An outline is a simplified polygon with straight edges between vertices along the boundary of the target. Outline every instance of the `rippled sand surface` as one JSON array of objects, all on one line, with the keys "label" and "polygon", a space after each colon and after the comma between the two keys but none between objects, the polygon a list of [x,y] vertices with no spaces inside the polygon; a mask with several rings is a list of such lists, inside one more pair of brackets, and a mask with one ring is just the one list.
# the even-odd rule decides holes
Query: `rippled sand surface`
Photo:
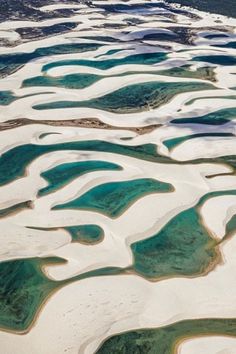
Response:
[{"label": "rippled sand surface", "polygon": [[[236,129],[236,19],[210,7],[198,9],[157,0],[61,1],[38,0],[34,2],[8,0],[0,16],[0,306],[0,352],[4,354],[93,354],[236,354],[236,237]],[[232,17],[235,11],[232,3]]]}]

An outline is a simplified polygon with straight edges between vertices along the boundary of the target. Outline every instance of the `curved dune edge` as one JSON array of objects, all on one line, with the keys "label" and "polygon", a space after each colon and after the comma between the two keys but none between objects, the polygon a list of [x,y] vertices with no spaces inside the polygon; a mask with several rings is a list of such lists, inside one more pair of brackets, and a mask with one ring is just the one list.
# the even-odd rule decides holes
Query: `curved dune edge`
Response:
[{"label": "curved dune edge", "polygon": [[[218,257],[204,272],[196,277],[165,278],[158,282],[150,281],[131,272],[83,279],[87,271],[92,273],[107,267],[126,268],[134,263],[130,245],[134,242],[147,239],[163,228],[170,220],[181,212],[196,205],[203,195],[216,191],[229,192],[235,188],[236,177],[231,167],[216,158],[235,153],[234,137],[209,137],[189,139],[171,150],[164,145],[165,140],[205,133],[235,133],[235,119],[222,125],[186,124],[182,125],[172,124],[173,119],[197,117],[226,108],[234,108],[236,78],[234,65],[212,64],[221,56],[228,56],[232,62],[236,54],[236,49],[218,45],[234,43],[236,20],[189,9],[178,13],[176,5],[167,9],[144,9],[138,13],[107,13],[100,7],[108,3],[94,0],[94,8],[84,5],[75,6],[77,12],[68,17],[39,21],[8,21],[0,23],[0,40],[4,31],[12,47],[2,46],[0,50],[1,55],[31,53],[37,49],[56,45],[98,43],[102,46],[94,50],[43,56],[28,62],[0,80],[2,90],[11,90],[16,99],[4,107],[4,93],[0,110],[0,153],[5,153],[14,147],[28,144],[45,145],[98,140],[133,147],[144,144],[153,144],[165,163],[153,162],[119,154],[90,151],[57,151],[46,153],[34,159],[27,167],[23,175],[0,187],[0,212],[31,200],[31,209],[19,210],[0,218],[0,261],[52,256],[64,258],[65,263],[56,265],[44,264],[43,271],[49,279],[67,283],[72,276],[80,279],[51,293],[39,307],[31,327],[21,336],[15,333],[0,332],[0,342],[5,354],[42,354],[46,351],[51,354],[92,354],[110,336],[137,328],[157,328],[186,319],[207,318],[236,318],[235,299],[235,254],[236,240],[233,232],[226,238],[227,224],[236,212],[235,195],[224,195],[207,199],[199,210],[202,222],[217,243]],[[212,89],[178,94],[157,109],[149,109],[144,112],[119,114],[91,108],[46,109],[41,111],[32,108],[37,104],[67,100],[93,99],[135,83],[158,81],[165,82],[191,82],[212,84]],[[112,219],[100,213],[86,210],[50,210],[57,204],[72,200],[94,187],[103,183],[127,180],[131,181],[137,178],[151,178],[172,184],[174,189],[170,193],[145,195],[127,208],[118,218]],[[122,167],[121,171],[100,171],[89,173],[78,178],[50,194],[39,198],[37,192],[47,184],[40,173],[66,162],[93,160],[116,162]],[[56,63],[62,60],[91,59],[95,61],[124,58],[140,53],[156,53],[164,53],[163,61],[153,64],[131,64],[115,66],[105,70],[79,65],[63,65],[45,69],[47,64]],[[60,87],[21,87],[25,79],[43,75],[54,78],[76,73],[100,75],[101,80],[84,89],[67,89]],[[104,240],[92,246],[73,242],[65,226],[84,225],[93,223],[104,229]],[[45,27],[67,22],[76,26],[71,32],[29,41],[17,33],[16,29]],[[212,71],[202,78],[161,75],[161,71],[180,68],[190,63],[189,70],[194,72],[206,66]],[[145,35],[173,35],[176,29],[187,33],[185,41],[145,39]],[[180,354],[189,354],[202,344],[202,339],[187,340],[181,344]],[[70,10],[72,4],[59,4],[40,7],[42,11],[48,12],[61,9]],[[231,350],[233,344],[221,336],[218,345]],[[208,336],[206,345],[216,354],[214,341]],[[223,33],[228,36],[223,39],[216,36],[210,39],[207,35]],[[112,38],[115,42],[98,39],[98,34]],[[205,163],[192,163],[193,159],[210,159]],[[126,20],[132,16],[137,22],[132,24]],[[119,5],[119,0],[111,0],[108,4]],[[130,0],[128,4],[135,4],[137,0]]]},{"label": "curved dune edge", "polygon": [[[62,349],[68,348],[70,353],[75,353],[79,349],[79,353],[93,353],[101,342],[112,335],[137,328],[149,328],[160,327],[184,319],[207,318],[231,318],[236,317],[234,309],[234,289],[229,286],[233,282],[235,263],[234,250],[235,239],[233,238],[222,247],[225,263],[217,267],[217,269],[204,277],[193,279],[174,279],[163,281],[159,283],[149,283],[138,277],[129,275],[101,277],[83,280],[64,287],[50,298],[42,310],[41,314],[31,331],[23,336],[0,332],[1,344],[6,348],[6,353],[12,353],[18,345],[18,352],[23,353],[31,348],[37,350],[43,343],[53,354]],[[91,335],[87,332],[89,327]],[[208,287],[210,282],[213,287]],[[98,315],[103,312],[103,316]],[[180,291],[184,288],[185,292]]]},{"label": "curved dune edge", "polygon": [[176,353],[181,354],[194,354],[200,351],[202,351],[202,353],[215,354],[225,353],[229,354],[233,354],[236,350],[236,338],[224,337],[223,335],[222,337],[218,336],[207,336],[203,337],[186,339],[179,344],[178,348]]},{"label": "curved dune edge", "polygon": [[[228,167],[217,164],[204,164],[184,166],[152,163],[125,156],[110,153],[86,152],[86,160],[114,161],[125,170],[119,171],[107,171],[104,177],[104,172],[100,171],[89,173],[74,180],[64,187],[53,193],[40,198],[36,198],[38,190],[46,185],[40,174],[43,171],[64,162],[81,160],[80,152],[66,151],[60,154],[54,153],[47,154],[35,160],[28,168],[26,177],[17,180],[1,188],[2,202],[4,207],[29,198],[34,201],[34,209],[24,211],[1,220],[3,240],[6,234],[11,235],[11,239],[16,242],[17,238],[15,230],[19,230],[22,235],[30,231],[24,227],[53,228],[83,224],[97,224],[105,231],[105,238],[103,242],[86,251],[86,255],[83,256],[86,246],[78,245],[69,245],[64,248],[59,248],[55,254],[64,258],[78,260],[73,265],[72,270],[68,265],[64,270],[64,275],[61,267],[53,267],[53,272],[58,271],[59,278],[73,275],[79,265],[79,272],[90,270],[97,266],[99,258],[102,266],[109,266],[114,265],[123,267],[131,263],[130,252],[125,245],[146,238],[160,230],[170,219],[181,211],[196,204],[197,200],[206,193],[212,191],[233,189],[235,184],[235,178],[230,176],[226,178],[216,177],[209,179],[203,176],[230,171]],[[87,211],[71,210],[56,211],[50,210],[54,205],[78,197],[93,187],[101,183],[135,179],[133,178],[153,178],[174,185],[175,191],[165,194],[159,193],[145,196],[137,201],[118,218],[113,220],[101,214]],[[16,251],[15,258],[19,258],[22,251],[26,257],[25,245],[19,241]],[[48,252],[44,246],[37,255],[43,255]],[[37,254],[32,253],[34,248],[30,247],[28,256],[36,256]],[[30,233],[35,236],[40,231],[31,229]],[[51,231],[44,230],[44,234],[51,238]],[[8,254],[4,252],[4,242],[2,251],[5,260]],[[62,231],[61,239],[62,245],[65,241]],[[183,181],[183,169],[186,173]],[[12,249],[11,258],[15,257]],[[158,208],[161,202],[162,208]]]}]

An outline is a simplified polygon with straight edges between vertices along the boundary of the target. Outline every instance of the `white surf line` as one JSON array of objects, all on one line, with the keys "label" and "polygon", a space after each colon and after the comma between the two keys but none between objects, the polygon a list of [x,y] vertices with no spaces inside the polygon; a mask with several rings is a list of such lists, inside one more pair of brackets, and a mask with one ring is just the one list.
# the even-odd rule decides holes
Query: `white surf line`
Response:
[{"label": "white surf line", "polygon": [[224,196],[220,196],[212,198],[206,201],[200,209],[200,213],[203,219],[203,221],[206,226],[216,238],[221,239],[225,236],[226,230],[226,225],[230,220],[236,213],[236,195],[226,195]]},{"label": "white surf line", "polygon": [[196,338],[184,339],[178,347],[178,354],[195,354],[200,352],[210,354],[234,354],[236,351],[236,338],[231,338],[228,336],[223,336],[215,335],[209,336],[211,335],[205,335],[207,336]]},{"label": "white surf line", "polygon": [[[208,137],[201,137],[193,139],[188,140],[180,144],[173,149],[170,154],[171,158],[177,161],[187,161],[194,160],[200,158],[215,158],[223,156],[232,155],[236,155],[236,141],[235,137],[214,137],[210,136]],[[205,154],[207,150],[207,155]]]},{"label": "white surf line", "polygon": [[185,319],[208,318],[232,318],[236,317],[235,298],[235,290],[232,286],[235,280],[235,265],[234,249],[236,245],[236,239],[234,238],[229,242],[224,244],[222,248],[225,262],[217,267],[216,270],[204,277],[189,279],[182,278],[165,280],[158,283],[150,283],[143,279],[133,275],[123,275],[91,278],[76,282],[63,288],[51,297],[42,310],[34,326],[28,334],[21,336],[12,333],[0,332],[0,339],[5,353],[10,354],[16,351],[20,354],[30,351],[41,353],[41,347],[46,348],[51,354],[62,353],[65,349],[70,354],[92,354],[105,339],[111,336],[125,331],[143,328],[155,328],[167,325]]}]

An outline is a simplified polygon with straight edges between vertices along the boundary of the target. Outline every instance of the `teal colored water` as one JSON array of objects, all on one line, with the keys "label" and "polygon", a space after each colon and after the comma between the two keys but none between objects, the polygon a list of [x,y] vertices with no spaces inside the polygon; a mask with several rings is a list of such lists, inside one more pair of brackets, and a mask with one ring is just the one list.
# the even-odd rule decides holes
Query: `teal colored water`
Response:
[{"label": "teal colored water", "polygon": [[0,263],[0,327],[11,330],[25,330],[30,324],[35,313],[39,309],[39,305],[52,290],[56,287],[57,283],[47,278],[41,270],[41,266],[47,263],[56,264],[60,264],[62,260],[54,258],[41,259],[35,258],[37,259],[18,260]]},{"label": "teal colored water", "polygon": [[20,332],[27,331],[33,322],[44,301],[56,290],[74,281],[81,280],[90,277],[97,276],[116,275],[121,273],[120,268],[111,267],[103,268],[88,272],[63,281],[54,281],[47,277],[42,270],[44,266],[65,264],[66,260],[56,257],[51,257],[49,258],[34,258],[10,261],[0,263],[0,328],[7,330]]},{"label": "teal colored water", "polygon": [[222,191],[209,193],[203,196],[195,207],[186,210],[181,212],[173,218],[155,235],[132,244],[131,247],[134,261],[132,269],[136,272],[148,278],[153,278],[158,279],[166,277],[183,276],[190,276],[202,274],[211,264],[214,264],[218,257],[218,243],[204,226],[199,215],[199,209],[203,203],[210,198],[225,195],[236,195],[236,190]]},{"label": "teal colored water", "polygon": [[0,91],[0,105],[7,105],[13,102],[16,98],[11,91]]},{"label": "teal colored water", "polygon": [[145,178],[143,179],[136,179],[129,181],[115,182],[107,183],[96,186],[78,198],[66,203],[54,206],[52,210],[69,209],[86,209],[102,213],[110,217],[117,217],[126,209],[137,200],[147,194],[169,192],[172,190],[172,186],[168,183],[160,182],[154,179],[149,179]]},{"label": "teal colored water", "polygon": [[[148,144],[133,146],[125,146],[98,140],[94,140],[90,141],[86,141],[65,143],[58,144],[44,145],[27,144],[18,146],[7,151],[0,156],[0,186],[13,181],[17,178],[22,177],[25,173],[26,167],[35,159],[43,155],[43,154],[55,151],[71,150],[82,151],[95,151],[110,152],[154,162],[176,164],[184,165],[189,163],[187,162],[177,162],[167,157],[159,155],[156,150],[156,145],[152,144]],[[190,162],[192,163],[212,162],[217,163],[226,163],[236,169],[236,155],[224,156],[214,159],[199,159]]]},{"label": "teal colored water", "polygon": [[234,108],[228,108],[219,110],[202,116],[196,117],[185,118],[177,119],[172,120],[171,123],[178,124],[185,124],[194,123],[198,124],[217,125],[221,125],[227,123],[231,120],[236,119],[236,108],[232,107]]},{"label": "teal colored water", "polygon": [[102,45],[97,43],[74,43],[70,44],[62,44],[48,47],[38,48],[31,53],[23,53],[5,54],[0,56],[0,74],[5,72],[9,73],[24,65],[31,60],[42,57],[61,54],[76,53],[80,53],[97,49]]},{"label": "teal colored water", "polygon": [[226,235],[230,235],[234,232],[236,231],[236,215],[234,215],[227,224],[226,227]]},{"label": "teal colored water", "polygon": [[89,86],[97,81],[103,77],[101,76],[100,76],[92,74],[73,74],[71,75],[67,75],[59,78],[46,76],[39,76],[27,79],[23,81],[22,87],[43,86],[47,86],[62,87],[72,89],[81,89]]},{"label": "teal colored water", "polygon": [[222,44],[215,45],[215,47],[225,48],[229,48],[236,49],[236,43],[235,41],[231,41],[233,42],[230,42]]},{"label": "teal colored water", "polygon": [[236,64],[236,58],[235,56],[225,55],[208,55],[204,56],[198,56],[191,60],[198,62],[204,62],[218,65],[227,66],[231,66]]},{"label": "teal colored water", "polygon": [[230,133],[201,133],[199,134],[189,135],[181,137],[170,139],[163,142],[164,145],[170,150],[174,148],[184,142],[189,140],[201,137],[231,137],[235,136],[234,134]]},{"label": "teal colored water", "polygon": [[131,245],[132,252],[134,257],[134,262],[133,267],[136,272],[148,278],[157,278],[178,276],[190,276],[202,273],[215,259],[217,255],[216,250],[216,242],[212,239],[207,231],[201,223],[199,216],[195,208],[192,208],[180,213],[164,226],[162,230],[152,237],[135,243]]},{"label": "teal colored water", "polygon": [[2,185],[14,181],[15,178],[21,177],[24,175],[26,167],[36,158],[42,156],[43,154],[55,151],[71,150],[82,151],[98,151],[116,153],[152,161],[161,161],[166,162],[171,160],[165,157],[159,156],[156,151],[156,147],[154,144],[150,144],[135,146],[124,146],[103,141],[97,140],[87,141],[64,143],[59,144],[43,145],[27,144],[18,146],[7,151],[0,156],[0,185]]},{"label": "teal colored water", "polygon": [[81,243],[90,244],[92,245],[102,241],[104,237],[104,232],[102,228],[97,225],[89,224],[91,225],[84,225],[65,227],[64,229],[68,231],[70,234],[72,238],[73,242],[77,242]]},{"label": "teal colored water", "polygon": [[[81,89],[87,87],[103,78],[112,76],[107,76],[91,74],[72,74],[58,77],[51,77],[46,75],[38,76],[27,79],[22,82],[22,87],[37,87],[41,86],[48,87],[46,86],[62,87],[72,89]],[[188,70],[188,66],[184,66],[180,68],[172,68],[168,70],[156,71],[148,72],[151,74],[156,75],[154,74],[161,75],[179,77],[207,79],[212,79],[212,73],[211,68],[200,68],[195,71]],[[140,72],[134,71],[130,71],[123,74],[116,75],[114,78],[118,76],[122,76],[134,74],[140,74]]]},{"label": "teal colored water", "polygon": [[[5,106],[10,104],[16,100],[22,98],[30,97],[35,96],[41,93],[30,94],[21,96],[15,96],[12,91],[0,91],[0,105],[1,105]],[[46,93],[52,93],[50,92],[43,92]]]},{"label": "teal colored water", "polygon": [[44,65],[42,70],[45,72],[53,68],[61,66],[70,65],[75,65],[92,67],[103,70],[106,70],[116,66],[122,65],[133,64],[143,64],[150,65],[158,63],[166,59],[166,53],[144,53],[142,54],[136,54],[121,58],[117,58],[101,60],[91,60],[87,59],[71,60],[63,60],[51,63]]},{"label": "teal colored water", "polygon": [[156,108],[168,102],[172,98],[179,93],[202,90],[215,89],[211,84],[199,83],[185,83],[175,82],[171,83],[157,82],[145,82],[124,87],[104,96],[84,101],[79,101],[75,102],[71,101],[61,101],[36,105],[32,107],[37,110],[50,109],[81,107],[86,107],[104,110],[106,111],[123,113],[130,112],[137,112],[151,109],[152,108]]},{"label": "teal colored water", "polygon": [[110,353],[115,354],[176,354],[176,344],[185,338],[193,338],[197,336],[203,336],[207,335],[214,336],[218,335],[221,336],[236,336],[236,319],[231,319],[223,318],[221,319],[203,319],[187,320],[175,323],[165,327],[150,329],[146,329],[134,330],[118,334],[107,339],[96,352],[96,354],[106,354]]},{"label": "teal colored water", "polygon": [[41,196],[53,192],[69,183],[69,182],[78,177],[90,172],[102,170],[115,170],[113,171],[121,170],[121,167],[119,165],[103,161],[82,161],[74,162],[62,164],[55,167],[42,173],[41,175],[49,184],[38,192],[39,196]]}]

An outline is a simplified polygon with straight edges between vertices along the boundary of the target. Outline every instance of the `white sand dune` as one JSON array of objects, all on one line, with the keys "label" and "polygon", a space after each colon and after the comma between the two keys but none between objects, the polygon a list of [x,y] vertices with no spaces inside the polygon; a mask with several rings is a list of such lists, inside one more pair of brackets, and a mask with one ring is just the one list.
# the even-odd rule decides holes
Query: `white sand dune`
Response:
[{"label": "white sand dune", "polygon": [[226,196],[221,196],[212,198],[206,201],[202,207],[200,211],[203,221],[207,228],[211,230],[215,237],[221,239],[225,236],[226,230],[226,225],[230,220],[236,213],[236,195],[228,195]]},{"label": "white sand dune", "polygon": [[[0,49],[0,55],[32,53],[38,49],[57,45],[97,43],[102,45],[94,50],[57,54],[34,58],[14,72],[0,80],[1,91],[10,91],[17,99],[11,103],[4,105],[4,98],[8,93],[1,92],[0,125],[8,128],[9,120],[32,119],[36,124],[0,131],[0,155],[15,147],[27,144],[46,145],[97,140],[133,147],[145,144],[155,144],[158,153],[177,161],[173,164],[148,161],[115,153],[69,150],[47,152],[29,162],[24,175],[0,187],[0,210],[11,208],[16,210],[0,218],[0,262],[35,257],[61,257],[68,262],[58,265],[46,265],[43,270],[50,279],[62,280],[106,267],[130,267],[134,261],[130,247],[133,242],[146,239],[158,233],[170,220],[181,212],[197,205],[201,197],[211,192],[221,191],[222,196],[208,198],[198,211],[202,221],[210,236],[218,241],[222,259],[207,275],[188,278],[179,277],[152,282],[133,274],[94,277],[75,282],[62,288],[52,295],[44,305],[32,328],[23,335],[0,331],[1,350],[3,354],[93,354],[104,340],[113,335],[134,329],[157,328],[188,319],[213,318],[236,318],[235,296],[236,268],[236,234],[224,239],[227,224],[236,213],[236,196],[223,194],[235,189],[236,177],[229,165],[214,162],[214,158],[236,154],[235,136],[206,136],[186,140],[169,150],[164,143],[171,139],[206,133],[235,133],[235,119],[223,125],[185,124],[171,124],[172,119],[197,117],[224,109],[235,108],[236,71],[234,65],[212,64],[207,62],[207,56],[236,56],[236,49],[217,46],[235,41],[236,19],[185,8],[176,13],[177,6],[165,8],[147,6],[106,11],[102,7],[108,2],[95,1],[91,4],[60,3],[42,6],[41,11],[45,12],[75,9],[72,16],[37,21],[4,21],[0,23],[0,39],[6,39]],[[114,113],[88,107],[35,110],[34,105],[64,101],[82,101],[102,97],[121,88],[140,83],[155,81],[173,83],[212,83],[212,89],[178,94],[157,108],[135,113]],[[75,209],[53,210],[54,206],[74,200],[93,188],[104,183],[135,180],[141,178],[152,178],[172,185],[174,189],[166,193],[152,193],[135,200],[114,219],[96,211]],[[52,193],[40,197],[37,192],[48,184],[40,174],[64,163],[94,160],[118,164],[123,169],[116,171],[94,171],[76,178]],[[206,336],[182,340],[178,348],[180,354],[236,354],[235,338]],[[23,87],[24,80],[44,75],[57,81],[70,74],[85,74],[100,75],[101,79],[88,87],[78,90],[52,86]],[[137,54],[162,53],[167,57],[159,63],[118,65],[105,70],[84,65],[74,65],[73,60],[91,60],[95,62],[110,59],[118,59]],[[104,240],[94,245],[75,243],[64,227],[95,224],[104,230]],[[30,40],[17,33],[20,28],[36,29],[74,22],[77,28],[66,33]],[[71,126],[47,126],[37,122],[47,120],[60,121],[94,117],[119,129],[96,129]],[[187,65],[190,72],[207,67],[209,71],[204,80],[161,73],[161,70],[178,69]],[[163,125],[142,135],[126,128],[143,127],[153,124]],[[66,65],[52,67],[43,72],[44,65],[67,60]],[[172,34],[172,40],[156,40],[154,34]],[[193,164],[192,159],[211,158],[213,162]],[[31,201],[27,208],[21,209],[17,204]],[[206,57],[206,62],[195,61],[198,56]],[[126,5],[137,5],[137,0],[130,0]],[[120,1],[112,0],[108,3],[120,6]],[[7,60],[18,61],[10,56]],[[149,0],[155,6],[156,0]],[[154,35],[148,39],[144,35]]]},{"label": "white sand dune", "polygon": [[207,337],[202,337],[198,338],[190,339],[183,341],[178,348],[178,354],[199,354],[200,352],[204,353],[213,354],[234,354],[236,351],[236,338],[225,337],[215,336],[205,336]]},{"label": "white sand dune", "polygon": [[236,237],[224,245],[223,250],[225,263],[206,276],[193,279],[175,279],[167,280],[157,283],[150,283],[141,278],[132,275],[99,277],[83,280],[65,287],[52,296],[43,309],[35,325],[29,333],[23,336],[2,332],[0,334],[0,339],[6,354],[11,354],[17,350],[18,354],[29,352],[41,354],[46,347],[46,353],[63,353],[64,349],[69,353],[94,353],[96,349],[105,338],[123,331],[140,328],[151,327],[160,327],[184,319],[207,318],[232,318],[236,316],[236,311],[234,306],[235,290],[231,285],[235,282],[235,265],[234,248],[236,244]]}]

